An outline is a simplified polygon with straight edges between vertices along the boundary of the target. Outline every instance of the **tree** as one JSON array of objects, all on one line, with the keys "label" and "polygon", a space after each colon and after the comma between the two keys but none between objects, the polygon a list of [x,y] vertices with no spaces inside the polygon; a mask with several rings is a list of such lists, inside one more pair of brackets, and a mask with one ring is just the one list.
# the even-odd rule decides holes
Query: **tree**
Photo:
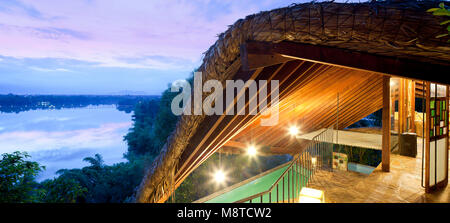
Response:
[{"label": "tree", "polygon": [[[101,203],[117,203],[124,202],[128,197],[132,196],[134,189],[140,182],[143,176],[143,167],[144,163],[148,162],[146,156],[140,156],[132,161],[115,164],[111,166],[104,164],[101,155],[97,154],[92,157],[86,157],[83,160],[91,164],[81,169],[62,169],[56,172],[61,175],[56,179],[69,179],[74,181],[82,188],[86,188],[86,193],[78,193],[79,197],[74,199],[78,202]],[[73,199],[68,199],[69,201],[73,201]],[[58,190],[62,192],[65,190]]]},{"label": "tree", "polygon": [[134,123],[128,134],[124,138],[128,145],[128,154],[124,155],[128,160],[135,155],[143,155],[147,153],[154,153],[155,149],[153,146],[152,129],[155,118],[158,111],[158,102],[154,100],[142,102],[136,105],[132,119]]},{"label": "tree", "polygon": [[173,99],[179,92],[171,92],[169,87],[169,89],[165,90],[161,98],[159,106],[159,111],[157,114],[152,131],[152,140],[153,146],[152,144],[153,151],[151,151],[152,154],[157,155],[166,142],[167,139],[174,129],[178,120],[178,117],[174,115],[171,109],[171,104]]},{"label": "tree", "polygon": [[40,165],[36,162],[24,160],[30,157],[26,152],[21,152],[17,151],[10,154],[6,153],[2,154],[2,158],[0,161],[0,203],[11,203],[34,202],[38,202],[38,196],[34,187],[36,185],[35,178],[39,172],[45,169],[45,167]]},{"label": "tree", "polygon": [[[445,16],[450,17],[450,9],[446,7],[444,2],[442,2],[439,4],[439,8],[432,8],[426,11],[434,14],[432,15],[439,16]],[[440,34],[435,37],[437,38],[441,38],[450,35],[450,19],[448,19],[440,23],[440,25],[447,25],[447,33]],[[447,41],[450,42],[450,39]]]},{"label": "tree", "polygon": [[103,163],[104,163],[102,156],[99,154],[95,154],[94,157],[87,157],[83,159],[83,161],[88,162],[91,164],[91,167],[96,168],[98,169],[103,167]]},{"label": "tree", "polygon": [[87,193],[87,189],[81,186],[76,180],[63,177],[59,177],[52,180],[46,180],[41,183],[40,186],[42,189],[40,201],[47,203],[70,203],[83,202],[85,199],[85,194]]}]

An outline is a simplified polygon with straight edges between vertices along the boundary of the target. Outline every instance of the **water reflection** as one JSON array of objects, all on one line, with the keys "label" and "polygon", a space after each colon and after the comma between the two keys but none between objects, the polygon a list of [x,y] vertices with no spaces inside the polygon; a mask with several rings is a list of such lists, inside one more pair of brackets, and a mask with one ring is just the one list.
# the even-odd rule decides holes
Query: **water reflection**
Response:
[{"label": "water reflection", "polygon": [[46,166],[46,171],[39,175],[38,180],[41,180],[55,176],[56,171],[63,168],[78,168],[88,165],[81,160],[88,156],[93,156],[96,152],[102,155],[106,164],[111,164],[124,161],[123,156],[127,147],[123,137],[131,126],[131,114],[127,114],[110,107],[99,107],[94,109],[90,108],[85,108],[54,110],[35,110],[23,112],[17,114],[9,113],[4,113],[0,114],[0,153],[11,152],[19,150],[29,152],[32,156],[32,160],[37,161],[42,165]]}]

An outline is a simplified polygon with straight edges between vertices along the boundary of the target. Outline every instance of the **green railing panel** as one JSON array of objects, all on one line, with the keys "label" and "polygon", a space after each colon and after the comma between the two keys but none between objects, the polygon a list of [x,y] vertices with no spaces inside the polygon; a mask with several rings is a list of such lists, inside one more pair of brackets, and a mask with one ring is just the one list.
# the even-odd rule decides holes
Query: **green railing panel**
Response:
[{"label": "green railing panel", "polygon": [[[252,181],[225,193],[224,193],[205,202],[206,203],[230,203],[235,202],[239,200],[253,195],[267,190],[273,185],[288,167],[289,166],[285,166],[265,175],[262,176]],[[308,175],[309,171],[305,169],[299,168],[296,166],[292,169],[294,169],[294,177],[292,177],[292,172],[290,172],[291,176],[289,180],[289,186],[288,185],[288,178],[286,174],[284,181],[284,197],[283,194],[282,180],[278,184],[278,198],[280,202],[293,198],[297,199],[300,191],[301,187],[306,185],[308,178],[307,176],[299,177],[299,169],[304,175]],[[271,198],[272,202],[276,202],[277,197],[276,191],[277,191],[275,186],[271,194]],[[263,203],[269,203],[269,194],[265,194],[263,197]],[[252,202],[257,203],[261,203],[261,198],[259,197],[252,200]],[[296,180],[292,183],[292,179],[296,179],[301,179],[301,184]],[[288,187],[290,188],[292,193],[288,194]],[[292,188],[296,189],[297,192],[292,192]]]}]

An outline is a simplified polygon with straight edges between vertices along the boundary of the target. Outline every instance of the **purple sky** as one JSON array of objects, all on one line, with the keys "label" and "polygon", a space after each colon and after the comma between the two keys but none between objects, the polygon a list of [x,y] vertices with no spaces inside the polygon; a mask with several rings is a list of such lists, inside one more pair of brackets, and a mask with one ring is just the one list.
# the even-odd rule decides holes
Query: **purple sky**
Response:
[{"label": "purple sky", "polygon": [[178,0],[63,0],[0,0],[0,94],[8,93],[29,94],[104,94],[121,92],[125,90],[159,95],[171,81],[188,77],[191,71],[199,65],[203,54],[217,39],[217,35],[225,30],[238,19],[257,12],[287,6],[296,1],[276,0],[188,0],[184,1]]}]

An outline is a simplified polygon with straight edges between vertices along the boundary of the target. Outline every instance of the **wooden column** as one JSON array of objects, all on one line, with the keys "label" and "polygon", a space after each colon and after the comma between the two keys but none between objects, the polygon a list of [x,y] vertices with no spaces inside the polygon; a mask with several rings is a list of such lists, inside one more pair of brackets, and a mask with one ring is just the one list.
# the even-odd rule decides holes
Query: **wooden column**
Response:
[{"label": "wooden column", "polygon": [[399,83],[399,92],[398,97],[399,95],[398,102],[398,132],[399,136],[404,132],[405,122],[405,80],[402,78],[400,78]]},{"label": "wooden column", "polygon": [[430,158],[429,160],[430,154],[430,131],[431,127],[430,123],[431,119],[430,104],[431,99],[430,82],[425,82],[426,94],[426,111],[425,130],[424,134],[425,140],[425,175],[425,189],[428,194],[430,191]]},{"label": "wooden column", "polygon": [[390,172],[390,153],[391,135],[390,131],[391,127],[390,108],[390,77],[388,76],[384,76],[383,79],[383,97],[382,120],[382,170],[386,172]]},{"label": "wooden column", "polygon": [[416,92],[415,91],[416,85],[414,80],[411,80],[411,88],[409,94],[410,92],[410,108],[409,108],[411,113],[410,124],[410,128],[411,132],[416,132],[415,119],[415,96]]},{"label": "wooden column", "polygon": [[[391,130],[398,132],[398,124],[397,125],[395,124],[397,120],[397,124],[398,122],[398,115],[396,120],[396,118],[395,119],[396,107],[396,100],[398,100],[399,91],[398,86],[399,85],[392,84],[390,88],[391,92],[391,100],[390,105],[392,109],[391,110],[391,122],[393,122],[394,124],[391,123]],[[390,82],[396,83],[394,78],[392,78],[391,77]]]}]

